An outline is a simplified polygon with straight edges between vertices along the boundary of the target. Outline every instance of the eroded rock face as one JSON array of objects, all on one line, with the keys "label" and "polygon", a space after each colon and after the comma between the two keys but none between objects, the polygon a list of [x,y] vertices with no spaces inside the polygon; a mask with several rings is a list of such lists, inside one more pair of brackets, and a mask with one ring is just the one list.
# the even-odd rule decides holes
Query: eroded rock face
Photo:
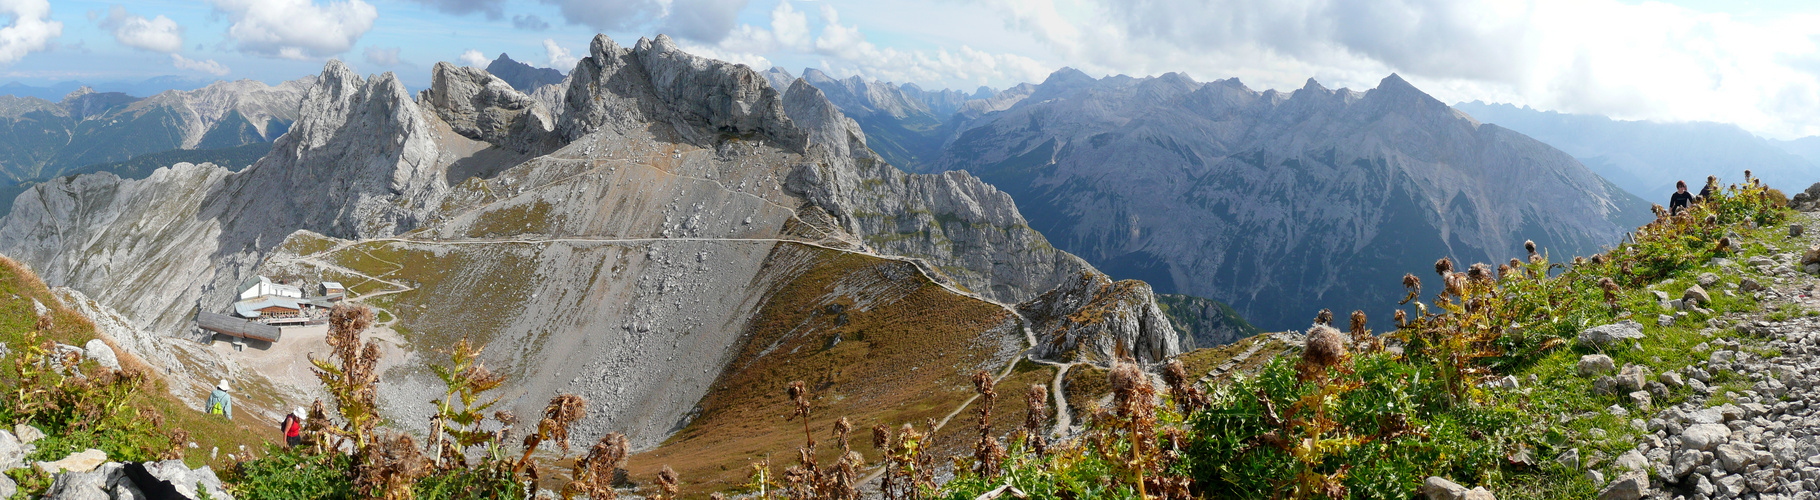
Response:
[{"label": "eroded rock face", "polygon": [[536,146],[550,142],[555,123],[549,110],[535,99],[514,89],[509,83],[480,69],[439,62],[432,69],[432,87],[422,92],[420,100],[446,122],[456,132],[468,138],[498,144],[521,152],[530,151]]},{"label": "eroded rock face", "polygon": [[1019,305],[1017,310],[1029,320],[1037,341],[1034,353],[1039,358],[1061,361],[1086,361],[1104,365],[1120,361],[1154,363],[1181,352],[1179,338],[1157,306],[1147,284],[1133,280],[1115,282],[1099,272],[1084,271],[1073,280],[1030,301]]}]

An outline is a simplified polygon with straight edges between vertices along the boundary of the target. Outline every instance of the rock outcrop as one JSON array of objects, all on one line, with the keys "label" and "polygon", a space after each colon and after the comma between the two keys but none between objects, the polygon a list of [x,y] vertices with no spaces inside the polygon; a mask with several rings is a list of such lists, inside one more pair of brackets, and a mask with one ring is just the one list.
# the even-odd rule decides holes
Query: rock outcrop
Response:
[{"label": "rock outcrop", "polygon": [[1019,306],[1018,311],[1032,322],[1031,329],[1038,340],[1033,352],[1037,357],[1059,361],[1085,361],[1103,365],[1119,362],[1155,363],[1182,351],[1177,334],[1155,302],[1147,284],[1133,280],[1116,282],[1097,272],[1085,271],[1069,282]]}]

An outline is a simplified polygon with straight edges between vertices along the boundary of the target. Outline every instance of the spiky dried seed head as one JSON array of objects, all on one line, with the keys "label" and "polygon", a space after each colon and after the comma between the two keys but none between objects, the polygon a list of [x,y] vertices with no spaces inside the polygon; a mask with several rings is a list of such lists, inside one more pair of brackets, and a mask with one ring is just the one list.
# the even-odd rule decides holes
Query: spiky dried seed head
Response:
[{"label": "spiky dried seed head", "polygon": [[1436,261],[1434,266],[1436,273],[1444,277],[1451,273],[1454,267],[1452,262],[1448,257],[1443,257]]},{"label": "spiky dried seed head", "polygon": [[1309,365],[1324,368],[1333,366],[1341,361],[1347,353],[1344,337],[1340,332],[1332,328],[1324,326],[1316,326],[1307,331],[1307,341],[1302,360]]},{"label": "spiky dried seed head", "polygon": [[1400,328],[1407,324],[1406,321],[1407,316],[1404,310],[1399,309],[1395,311],[1393,319],[1394,321]]},{"label": "spiky dried seed head", "polygon": [[1513,269],[1510,265],[1506,264],[1500,264],[1497,271],[1497,274],[1500,279],[1510,275]]},{"label": "spiky dried seed head", "polygon": [[669,465],[665,465],[660,471],[657,478],[658,485],[662,493],[662,497],[668,499],[675,499],[678,490],[679,476]]},{"label": "spiky dried seed head", "polygon": [[1524,243],[1524,247],[1527,253],[1531,254],[1535,254],[1537,251],[1537,245],[1531,240],[1526,240]]},{"label": "spiky dried seed head", "polygon": [[1603,254],[1595,254],[1590,257],[1590,262],[1595,265],[1600,265],[1605,262],[1605,258]]},{"label": "spiky dried seed head", "polygon": [[1350,332],[1355,336],[1364,334],[1366,328],[1367,316],[1362,310],[1355,310],[1350,316]]},{"label": "spiky dried seed head", "polygon": [[1405,288],[1413,290],[1419,290],[1421,283],[1420,279],[1412,273],[1407,273],[1403,278],[1402,283]]},{"label": "spiky dried seed head", "polygon": [[1330,309],[1325,308],[1317,313],[1314,323],[1318,325],[1326,325],[1331,324],[1333,318],[1333,314]]},{"label": "spiky dried seed head", "polygon": [[1151,384],[1150,378],[1136,364],[1122,363],[1110,370],[1108,376],[1113,387],[1117,412],[1123,417],[1130,418],[1153,409],[1153,400],[1156,390]]},{"label": "spiky dried seed head", "polygon": [[883,424],[877,424],[872,429],[872,441],[874,448],[883,451],[889,450],[891,437],[888,427]]},{"label": "spiky dried seed head", "polygon": [[1542,264],[1543,260],[1542,256],[1538,254],[1534,254],[1529,256],[1529,262],[1532,264],[1538,264],[1536,265]]},{"label": "spiky dried seed head", "polygon": [[1586,264],[1587,261],[1585,257],[1576,256],[1573,261],[1573,266],[1580,266]]},{"label": "spiky dried seed head", "polygon": [[982,395],[986,395],[995,396],[994,388],[995,382],[991,374],[984,370],[980,370],[973,375],[972,379],[976,387],[976,392]]},{"label": "spiky dried seed head", "polygon": [[799,380],[790,383],[788,390],[789,397],[793,402],[802,403],[807,393],[806,382]]},{"label": "spiky dried seed head", "polygon": [[1470,280],[1483,282],[1488,281],[1493,277],[1492,272],[1488,265],[1481,263],[1475,263],[1469,267],[1467,275]]},{"label": "spiky dried seed head", "polygon": [[851,432],[853,426],[849,419],[843,416],[835,422],[834,433],[838,436],[845,436]]}]

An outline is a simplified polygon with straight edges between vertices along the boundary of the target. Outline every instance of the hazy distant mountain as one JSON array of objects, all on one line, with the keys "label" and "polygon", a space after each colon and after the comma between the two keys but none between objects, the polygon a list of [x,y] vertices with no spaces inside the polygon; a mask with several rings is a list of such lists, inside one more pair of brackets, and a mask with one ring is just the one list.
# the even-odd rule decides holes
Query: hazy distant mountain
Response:
[{"label": "hazy distant mountain", "polygon": [[[1115,277],[1145,279],[1159,292],[1188,294],[1228,303],[1253,324],[1270,330],[1305,327],[1316,311],[1367,308],[1373,318],[1387,318],[1405,272],[1426,267],[1442,255],[1466,262],[1499,262],[1522,253],[1522,241],[1532,238],[1557,257],[1593,253],[1648,217],[1647,204],[1593,173],[1567,154],[1506,128],[1477,122],[1392,75],[1370,92],[1325,89],[1313,81],[1295,92],[1252,91],[1233,79],[1201,84],[1177,73],[1151,78],[1111,77],[1095,79],[1070,68],[972,115],[951,117],[942,125],[956,135],[924,171],[965,170],[1010,193],[1033,226],[1061,248],[1082,257]],[[868,105],[873,117],[888,115],[898,101],[868,91],[871,101],[829,100],[844,106]],[[880,120],[858,120],[872,144],[878,144]]]},{"label": "hazy distant mountain", "polygon": [[271,86],[251,80],[217,82],[196,90],[163,92],[143,99],[119,92],[99,92],[82,87],[55,102],[35,97],[0,96],[0,178],[13,182],[54,177],[77,167],[123,161],[140,154],[181,149],[219,149],[272,141],[289,129],[304,91],[315,81],[311,77]]},{"label": "hazy distant mountain", "polygon": [[[1786,152],[1799,156],[1816,165],[1820,165],[1820,136],[1811,136],[1790,140],[1772,140],[1771,142]],[[1812,179],[1819,182],[1820,179]]]},{"label": "hazy distant mountain", "polygon": [[564,73],[558,69],[548,68],[539,68],[511,59],[506,53],[501,53],[499,57],[490,63],[486,69],[488,73],[503,80],[519,91],[529,94],[544,86],[561,83],[564,79]]},{"label": "hazy distant mountain", "polygon": [[1820,179],[1820,169],[1811,159],[1792,152],[1801,146],[1760,138],[1734,125],[1710,122],[1669,123],[1613,120],[1602,116],[1557,113],[1504,104],[1489,104],[1477,101],[1454,106],[1483,122],[1494,123],[1528,135],[1571,154],[1595,172],[1648,201],[1665,205],[1676,180],[1685,180],[1697,192],[1707,176],[1718,175],[1724,183],[1739,182],[1746,168],[1772,185],[1802,188]]},{"label": "hazy distant mountain", "polygon": [[172,90],[185,91],[199,89],[214,82],[216,80],[183,76],[167,75],[136,81],[108,81],[96,83],[87,83],[79,81],[71,81],[57,82],[40,86],[27,85],[16,81],[0,85],[0,95],[10,95],[18,97],[33,97],[54,101],[85,86],[99,93],[122,93],[134,96],[149,96]]},{"label": "hazy distant mountain", "polygon": [[[970,120],[990,111],[1004,108],[1029,94],[1020,90],[1007,92],[1011,98],[995,100],[1001,93],[983,86],[971,95],[955,90],[926,91],[913,84],[896,85],[888,82],[868,81],[856,76],[837,80],[818,70],[806,69],[802,79],[818,89],[845,114],[859,123],[867,135],[868,145],[894,165],[913,171],[927,171],[942,149],[967,127]],[[789,74],[775,69],[781,77]]]}]

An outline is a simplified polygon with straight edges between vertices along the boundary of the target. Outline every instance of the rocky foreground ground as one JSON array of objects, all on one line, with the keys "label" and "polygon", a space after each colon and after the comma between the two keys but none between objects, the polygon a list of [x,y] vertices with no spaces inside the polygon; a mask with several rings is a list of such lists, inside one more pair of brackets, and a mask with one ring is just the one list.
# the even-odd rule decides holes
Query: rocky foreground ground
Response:
[{"label": "rocky foreground ground", "polygon": [[[1634,447],[1613,458],[1597,451],[1583,455],[1575,448],[1552,458],[1557,465],[1581,470],[1601,488],[1598,499],[1808,499],[1820,497],[1820,370],[1820,301],[1815,295],[1820,250],[1719,260],[1720,272],[1699,275],[1700,294],[1754,294],[1761,306],[1756,312],[1724,314],[1709,320],[1699,334],[1710,339],[1693,346],[1698,361],[1687,367],[1655,373],[1641,364],[1618,366],[1605,354],[1585,354],[1577,365],[1578,376],[1593,378],[1593,391],[1617,394],[1623,402],[1605,409],[1639,433]],[[1645,336],[1635,321],[1590,328],[1577,339],[1583,343],[1631,342]],[[1816,213],[1802,213],[1791,219],[1787,240],[1774,245],[1785,249],[1814,248],[1820,238],[1802,228],[1820,224]],[[1484,490],[1470,490],[1443,478],[1430,478],[1424,492],[1431,498],[1491,498]],[[1693,309],[1699,301],[1691,290],[1677,299],[1658,291],[1664,310]],[[1645,318],[1666,326],[1685,319],[1686,312]],[[1563,424],[1598,414],[1560,415]],[[1685,396],[1679,404],[1655,406],[1650,403]],[[1606,437],[1602,435],[1576,436],[1583,442]],[[1601,470],[1617,472],[1608,479]]]}]

